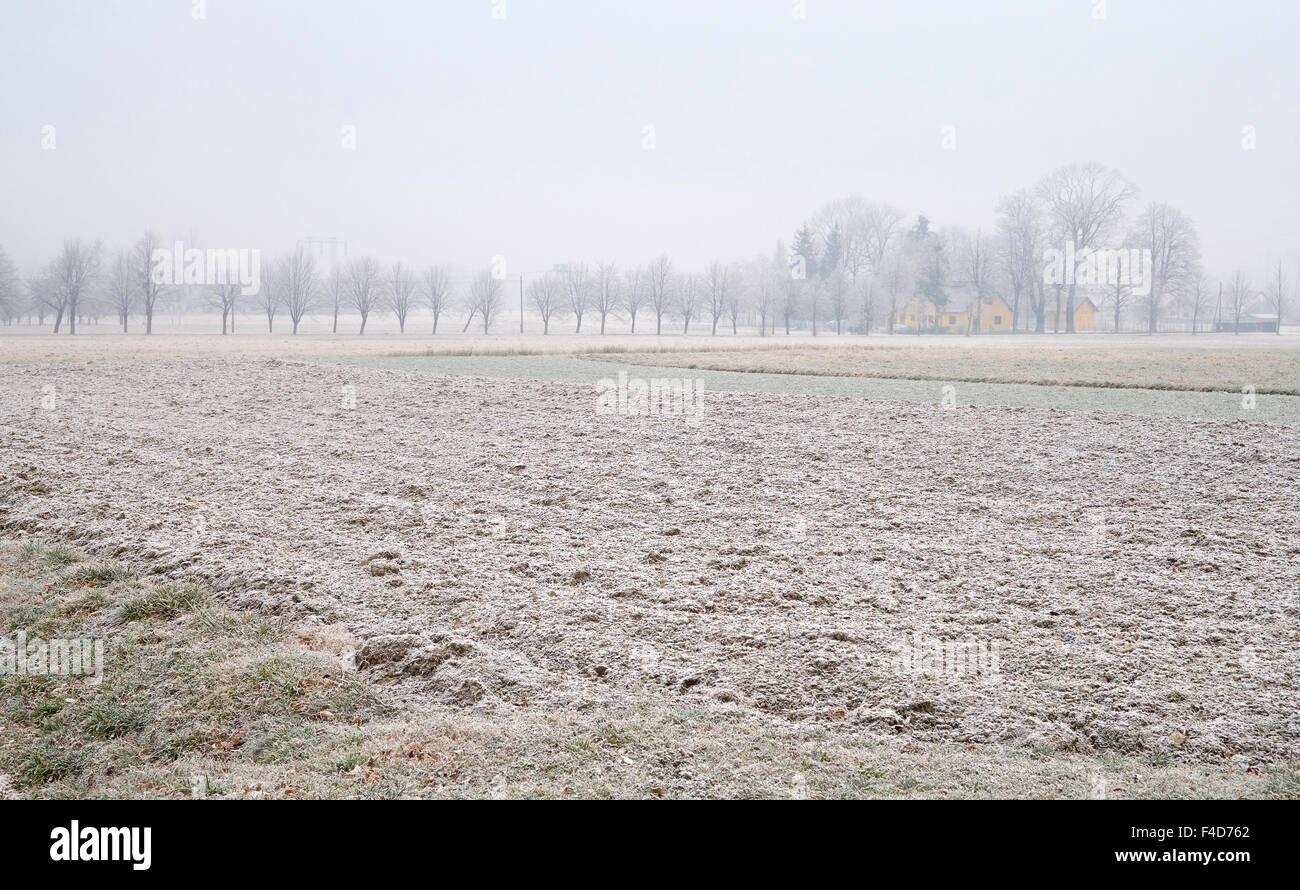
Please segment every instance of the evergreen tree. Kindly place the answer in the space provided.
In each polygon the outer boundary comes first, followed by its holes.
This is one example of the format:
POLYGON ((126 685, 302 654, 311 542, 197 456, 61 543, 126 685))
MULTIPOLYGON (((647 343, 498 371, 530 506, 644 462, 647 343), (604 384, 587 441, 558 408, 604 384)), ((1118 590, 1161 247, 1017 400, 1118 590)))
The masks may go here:
POLYGON ((805 276, 808 280, 816 277, 818 266, 817 250, 814 237, 808 226, 803 225, 795 234, 792 246, 792 254, 802 258, 804 262, 805 276))

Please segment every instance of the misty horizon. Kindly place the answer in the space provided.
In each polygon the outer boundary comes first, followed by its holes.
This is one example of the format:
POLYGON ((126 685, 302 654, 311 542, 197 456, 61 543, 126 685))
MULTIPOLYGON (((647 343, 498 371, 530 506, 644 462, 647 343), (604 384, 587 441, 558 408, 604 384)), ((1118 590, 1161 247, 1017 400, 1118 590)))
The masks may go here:
POLYGON ((1295 264, 1298 121, 1287 94, 1300 79, 1300 64, 1284 43, 1300 21, 1295 10, 1254 3, 1228 17, 1212 4, 1108 4, 1098 20, 1091 2, 1001 4, 998 28, 973 30, 992 10, 954 3, 915 9, 812 2, 760 4, 668 5, 651 9, 486 1, 424 8, 219 2, 195 3, 104 4, 86 8, 21 2, 5 5, 0 21, 19 49, 1 62, 9 127, 0 139, 6 213, 0 240, 24 275, 48 261, 66 238, 101 239, 109 249, 129 247, 147 227, 167 241, 285 253, 307 236, 336 236, 353 256, 478 269, 503 256, 510 277, 574 261, 640 264, 667 252, 681 270, 769 255, 825 203, 856 194, 942 226, 994 232, 997 199, 1033 185, 1061 165, 1094 160, 1118 170, 1142 190, 1133 208, 1166 201, 1192 217, 1207 274, 1223 281, 1237 268, 1260 280, 1272 263, 1295 264), (1213 56, 1212 65, 1178 66, 1188 53, 1213 56))

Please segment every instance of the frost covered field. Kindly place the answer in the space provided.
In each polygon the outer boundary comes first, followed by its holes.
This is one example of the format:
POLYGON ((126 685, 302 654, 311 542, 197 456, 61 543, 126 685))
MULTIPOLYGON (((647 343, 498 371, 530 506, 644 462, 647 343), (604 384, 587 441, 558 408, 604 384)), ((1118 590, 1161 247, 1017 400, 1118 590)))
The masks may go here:
MULTIPOLYGON (((264 337, 167 339, 118 358, 101 338, 0 340, 0 527, 7 539, 64 543, 158 581, 199 582, 225 607, 345 640, 339 663, 391 699, 388 721, 356 718, 363 756, 335 775, 379 773, 390 793, 668 795, 1217 795, 1293 793, 1299 750, 1300 437, 1290 424, 750 392, 706 392, 701 412, 688 418, 601 413, 590 383, 450 375, 425 370, 301 361, 310 348, 268 356, 264 337), (411 767, 411 743, 431 758, 411 767)), ((357 351, 354 339, 325 341, 335 356, 357 351)))

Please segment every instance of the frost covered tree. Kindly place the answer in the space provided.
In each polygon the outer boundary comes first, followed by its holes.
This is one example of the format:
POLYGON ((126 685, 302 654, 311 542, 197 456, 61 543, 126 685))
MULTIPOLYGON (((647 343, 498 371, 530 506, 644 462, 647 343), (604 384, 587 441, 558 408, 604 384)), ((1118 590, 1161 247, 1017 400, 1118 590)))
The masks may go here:
POLYGON ((1229 284, 1229 308, 1233 317, 1233 334, 1239 334, 1240 320, 1246 312, 1253 297, 1253 292, 1251 283, 1241 270, 1236 270, 1229 284))
POLYGON ((281 269, 284 307, 290 316, 293 334, 297 333, 300 324, 305 315, 314 308, 319 288, 319 279, 314 255, 300 247, 281 261, 281 269))
POLYGON ((123 333, 128 333, 129 317, 134 308, 137 289, 137 283, 132 271, 130 255, 125 251, 118 251, 109 265, 105 285, 108 299, 123 333))
POLYGON ((1045 329, 1045 303, 1043 287, 1043 271, 1041 261, 1044 248, 1043 221, 1040 207, 1028 191, 1023 189, 999 200, 996 207, 998 236, 997 263, 1011 290, 1012 331, 1018 330, 1022 316, 1022 302, 1033 313, 1036 332, 1042 333, 1045 329))
POLYGON ((360 335, 364 335, 365 329, 369 315, 376 307, 380 299, 381 277, 379 261, 371 257, 360 257, 354 259, 348 264, 345 275, 347 292, 352 306, 361 315, 360 335))
POLYGON ((730 273, 730 278, 724 299, 725 309, 732 328, 733 336, 738 335, 738 323, 744 304, 744 282, 743 275, 739 269, 734 269, 730 273))
POLYGON ((386 295, 388 306, 395 314, 399 322, 399 332, 404 333, 406 319, 415 302, 415 281, 410 269, 398 261, 393 264, 387 283, 386 295))
MULTIPOLYGON (((1076 252, 1105 246, 1102 241, 1113 234, 1123 221, 1127 205, 1139 195, 1139 189, 1118 171, 1094 161, 1060 167, 1039 182, 1036 191, 1056 235, 1074 244, 1076 252)), ((1066 291, 1065 308, 1066 331, 1073 334, 1076 286, 1071 275, 1066 291)))
POLYGON ((569 309, 574 315, 576 322, 575 333, 580 333, 583 319, 588 307, 592 294, 592 278, 585 263, 570 263, 565 269, 563 276, 563 282, 569 305, 569 309))
POLYGON ((1208 280, 1203 274, 1198 274, 1189 290, 1188 297, 1188 305, 1191 311, 1192 319, 1191 329, 1193 334, 1197 333, 1200 319, 1208 309, 1209 299, 1211 291, 1208 280))
POLYGON ((165 285, 155 280, 153 273, 154 265, 154 251, 161 247, 156 235, 151 230, 147 230, 135 245, 133 251, 133 265, 140 288, 139 293, 145 317, 146 334, 151 334, 154 314, 159 300, 166 291, 165 285))
POLYGON ((544 326, 544 335, 549 333, 549 324, 559 311, 564 301, 563 287, 557 275, 552 272, 547 272, 529 284, 527 292, 532 306, 541 318, 544 326))
POLYGON ((45 315, 51 313, 54 317, 53 333, 59 333, 65 312, 66 306, 62 290, 58 286, 52 260, 35 275, 28 279, 27 287, 32 298, 33 306, 38 314, 38 321, 43 324, 45 315))
POLYGON ((494 276, 491 269, 485 269, 472 280, 469 290, 469 302, 471 309, 471 319, 475 313, 482 318, 484 335, 489 332, 490 325, 500 308, 504 291, 503 281, 494 276))
POLYGON ((675 307, 678 313, 683 320, 683 333, 688 335, 690 323, 697 309, 700 295, 699 281, 694 274, 687 274, 676 278, 671 288, 675 298, 675 307))
MULTIPOLYGON (((221 314, 221 332, 223 336, 227 334, 228 321, 232 322, 234 313, 240 292, 240 285, 236 283, 229 283, 215 285, 212 292, 214 305, 221 314)), ((233 324, 229 326, 233 329, 233 324)))
POLYGON ((1153 202, 1140 214, 1130 234, 1131 245, 1151 252, 1150 280, 1146 300, 1148 334, 1154 334, 1168 297, 1186 289, 1199 272, 1200 255, 1198 237, 1191 219, 1183 212, 1165 203, 1153 202))
POLYGON ((631 328, 631 333, 635 334, 636 320, 637 314, 647 298, 649 279, 649 272, 644 268, 639 266, 625 271, 624 275, 623 296, 623 305, 629 313, 631 328))
POLYGON ((323 289, 328 301, 328 305, 332 312, 332 333, 337 333, 339 316, 344 302, 347 297, 347 291, 343 269, 335 263, 324 276, 323 289))
POLYGON ((262 271, 260 286, 257 296, 257 302, 267 321, 268 333, 273 333, 274 320, 283 304, 286 289, 286 261, 280 257, 267 262, 262 271))
POLYGON ((452 296, 451 291, 451 279, 450 270, 445 266, 434 265, 426 270, 423 277, 423 296, 433 315, 432 333, 436 335, 439 318, 450 306, 452 296))
POLYGON ((612 263, 602 263, 597 266, 594 278, 594 290, 595 308, 600 316, 600 333, 604 334, 608 317, 616 312, 619 306, 621 292, 619 275, 616 266, 612 263))
POLYGON ((83 299, 87 298, 98 279, 100 267, 101 246, 99 242, 87 243, 79 239, 72 239, 65 242, 54 264, 54 283, 60 295, 61 304, 65 310, 68 321, 68 335, 76 334, 76 326, 83 299))
POLYGON ((711 333, 716 336, 718 323, 727 310, 730 293, 729 286, 729 269, 719 261, 715 260, 710 266, 706 274, 704 283, 706 300, 711 317, 711 333))
POLYGON ((784 277, 788 277, 785 273, 783 258, 784 252, 783 246, 778 243, 775 258, 770 258, 761 254, 746 264, 743 278, 745 290, 750 307, 756 313, 760 326, 760 336, 767 336, 769 326, 774 329, 777 308, 779 301, 780 285, 784 277))
POLYGON ((656 335, 662 334, 662 320, 664 315, 670 307, 673 264, 667 254, 662 254, 651 262, 647 270, 647 280, 650 303, 656 315, 656 335))
POLYGON ((1275 333, 1280 334, 1281 324, 1288 295, 1288 282, 1283 267, 1283 263, 1280 259, 1270 274, 1266 294, 1270 307, 1276 314, 1278 323, 1275 333))

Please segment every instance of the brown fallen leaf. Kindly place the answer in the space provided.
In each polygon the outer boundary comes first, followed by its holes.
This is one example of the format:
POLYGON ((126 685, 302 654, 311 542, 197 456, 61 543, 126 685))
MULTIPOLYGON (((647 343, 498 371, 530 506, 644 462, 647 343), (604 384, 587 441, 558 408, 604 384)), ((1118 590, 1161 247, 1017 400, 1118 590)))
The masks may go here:
POLYGON ((229 739, 218 742, 214 745, 214 749, 228 751, 238 747, 242 744, 245 738, 245 733, 242 731, 236 731, 229 739))

